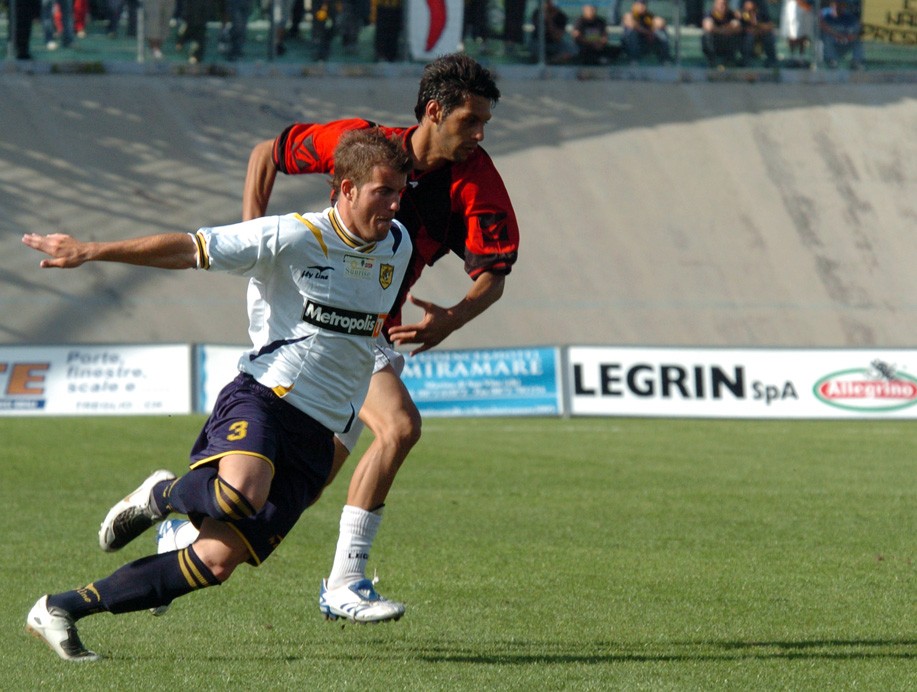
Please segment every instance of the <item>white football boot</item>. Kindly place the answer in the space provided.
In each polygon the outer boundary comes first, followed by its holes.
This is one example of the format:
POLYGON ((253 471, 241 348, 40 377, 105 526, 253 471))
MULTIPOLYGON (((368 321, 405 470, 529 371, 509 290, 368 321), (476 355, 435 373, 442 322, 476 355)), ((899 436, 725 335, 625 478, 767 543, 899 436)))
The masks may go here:
POLYGON ((166 470, 158 470, 152 474, 135 490, 111 508, 100 527, 99 534, 99 544, 102 550, 109 552, 117 551, 149 528, 158 520, 162 518, 153 501, 151 495, 154 486, 161 481, 173 480, 177 477, 171 472, 166 470))
POLYGON ((87 662, 99 660, 99 655, 86 649, 80 639, 73 619, 67 612, 59 608, 48 607, 47 602, 48 596, 44 595, 35 604, 27 616, 26 627, 27 631, 36 637, 41 639, 62 659, 74 662, 87 662))
POLYGON ((340 617, 359 623, 381 622, 400 619, 406 610, 404 604, 388 600, 376 592, 372 579, 364 579, 333 589, 327 589, 327 580, 322 580, 318 607, 327 620, 336 620, 340 617))

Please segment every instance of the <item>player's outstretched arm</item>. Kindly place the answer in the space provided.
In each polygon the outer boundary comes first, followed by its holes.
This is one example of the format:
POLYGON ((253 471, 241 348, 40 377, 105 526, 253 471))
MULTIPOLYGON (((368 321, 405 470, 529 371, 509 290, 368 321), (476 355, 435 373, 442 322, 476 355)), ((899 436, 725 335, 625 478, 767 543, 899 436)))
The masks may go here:
POLYGON ((251 152, 244 185, 243 196, 243 220, 247 221, 255 218, 259 218, 265 215, 275 179, 277 171, 273 161, 273 140, 265 140, 255 145, 251 152))
POLYGON ((389 336, 395 345, 410 344, 421 344, 411 352, 411 356, 435 347, 451 334, 485 311, 502 296, 505 283, 505 275, 485 272, 478 276, 468 293, 461 301, 451 308, 444 308, 428 301, 424 301, 409 294, 408 301, 424 310, 424 317, 417 323, 392 327, 389 332, 389 336))
POLYGON ((172 233, 155 235, 120 241, 100 242, 82 242, 66 234, 56 234, 43 235, 30 233, 23 236, 22 242, 29 247, 48 255, 51 259, 43 259, 39 266, 43 268, 74 268, 91 261, 106 261, 169 269, 189 269, 197 266, 197 244, 188 233, 172 233))

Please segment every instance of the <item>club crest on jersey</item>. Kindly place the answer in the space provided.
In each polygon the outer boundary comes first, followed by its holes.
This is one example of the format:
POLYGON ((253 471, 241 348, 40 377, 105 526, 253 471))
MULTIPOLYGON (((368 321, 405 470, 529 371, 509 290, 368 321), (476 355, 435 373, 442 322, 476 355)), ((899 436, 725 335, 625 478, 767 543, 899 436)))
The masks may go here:
POLYGON ((379 270, 379 282, 383 289, 388 289, 392 283, 394 275, 394 265, 386 264, 381 264, 379 270))
POLYGON ((343 260, 345 276, 349 278, 365 280, 372 279, 375 273, 374 270, 376 266, 376 259, 372 257, 353 255, 345 255, 343 260))

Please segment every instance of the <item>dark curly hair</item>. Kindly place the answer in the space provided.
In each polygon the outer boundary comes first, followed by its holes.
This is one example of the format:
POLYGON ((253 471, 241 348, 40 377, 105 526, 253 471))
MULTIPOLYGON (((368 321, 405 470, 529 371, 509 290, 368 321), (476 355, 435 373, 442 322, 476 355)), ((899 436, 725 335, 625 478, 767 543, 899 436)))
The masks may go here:
POLYGON ((461 53, 453 53, 439 57, 425 67, 419 86, 417 101, 414 111, 418 123, 422 119, 428 102, 432 100, 438 102, 442 108, 444 116, 460 106, 471 96, 480 96, 489 99, 493 107, 499 101, 500 93, 492 73, 469 56, 461 53))

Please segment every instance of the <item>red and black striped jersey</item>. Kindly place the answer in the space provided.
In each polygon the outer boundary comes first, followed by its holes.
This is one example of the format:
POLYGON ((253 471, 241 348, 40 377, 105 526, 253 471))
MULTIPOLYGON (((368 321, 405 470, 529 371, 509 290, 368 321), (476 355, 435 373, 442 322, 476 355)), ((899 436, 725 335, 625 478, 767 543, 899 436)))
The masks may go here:
MULTIPOLYGON (((414 253, 396 304, 386 326, 400 325, 402 307, 408 291, 420 276, 424 266, 430 266, 451 251, 463 259, 466 273, 473 278, 486 271, 508 274, 517 258, 519 239, 518 223, 504 183, 492 160, 479 146, 466 161, 447 164, 435 170, 413 173, 404 192, 397 218, 407 229, 413 241, 414 253)), ((333 154, 341 135, 348 130, 378 126, 373 122, 362 119, 347 119, 322 124, 296 123, 284 130, 273 143, 273 161, 278 171, 286 174, 333 173, 333 154)), ((379 126, 387 135, 400 137, 407 143, 417 126, 408 128, 379 126)))

